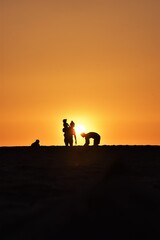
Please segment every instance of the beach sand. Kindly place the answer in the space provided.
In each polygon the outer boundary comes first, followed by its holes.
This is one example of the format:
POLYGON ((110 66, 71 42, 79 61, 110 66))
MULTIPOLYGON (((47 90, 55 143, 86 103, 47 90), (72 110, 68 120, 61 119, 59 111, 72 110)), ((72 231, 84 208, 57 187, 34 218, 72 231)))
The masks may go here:
POLYGON ((76 146, 72 147, 58 146, 41 146, 40 148, 34 149, 30 147, 0 147, 0 239, 22 240, 31 239, 93 239, 160 239, 160 146, 107 146, 91 147, 76 146))

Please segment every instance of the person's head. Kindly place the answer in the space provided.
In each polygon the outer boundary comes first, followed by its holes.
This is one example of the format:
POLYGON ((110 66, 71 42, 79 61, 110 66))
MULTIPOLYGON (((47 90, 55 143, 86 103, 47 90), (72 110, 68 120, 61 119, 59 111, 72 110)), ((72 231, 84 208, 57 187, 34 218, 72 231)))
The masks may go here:
POLYGON ((81 136, 84 137, 87 135, 83 132, 82 134, 81 132, 81 136))
POLYGON ((63 119, 63 123, 66 123, 67 121, 67 119, 63 119))
POLYGON ((75 124, 72 120, 70 124, 71 127, 75 127, 75 124))
POLYGON ((38 145, 40 141, 37 139, 36 142, 38 145))

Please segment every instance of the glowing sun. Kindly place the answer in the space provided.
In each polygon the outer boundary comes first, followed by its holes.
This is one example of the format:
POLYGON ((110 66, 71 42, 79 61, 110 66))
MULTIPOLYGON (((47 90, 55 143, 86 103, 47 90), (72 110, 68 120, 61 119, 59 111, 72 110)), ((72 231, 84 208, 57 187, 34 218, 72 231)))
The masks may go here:
POLYGON ((76 135, 77 134, 82 134, 80 133, 85 132, 85 127, 82 125, 79 125, 75 126, 76 135))

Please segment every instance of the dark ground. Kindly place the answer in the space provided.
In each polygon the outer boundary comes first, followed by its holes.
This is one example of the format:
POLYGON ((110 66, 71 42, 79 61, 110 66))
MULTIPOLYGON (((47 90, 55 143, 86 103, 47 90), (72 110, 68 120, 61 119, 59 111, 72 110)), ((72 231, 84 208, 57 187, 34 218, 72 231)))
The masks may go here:
POLYGON ((41 147, 37 150, 30 147, 0 147, 0 239, 18 240, 41 239, 119 239, 160 239, 160 146, 112 146, 86 147, 76 146, 71 148, 51 146, 53 147, 41 147))

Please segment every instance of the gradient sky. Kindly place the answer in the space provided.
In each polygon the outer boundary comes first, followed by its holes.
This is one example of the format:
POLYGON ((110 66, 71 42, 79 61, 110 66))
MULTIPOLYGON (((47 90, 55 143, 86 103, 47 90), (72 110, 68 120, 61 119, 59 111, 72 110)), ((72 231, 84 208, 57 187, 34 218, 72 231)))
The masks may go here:
MULTIPOLYGON (((0 106, 1 110, 0 127, 0 146, 30 145, 37 137, 42 145, 63 145, 62 119, 67 118, 69 123, 73 119, 77 125, 81 124, 85 126, 86 131, 97 131, 101 136, 101 144, 156 144, 160 145, 160 33, 159 29, 160 23, 160 0, 154 0, 36 0, 0 0, 0 106)), ((78 145, 84 144, 84 139, 78 135, 78 145)))

